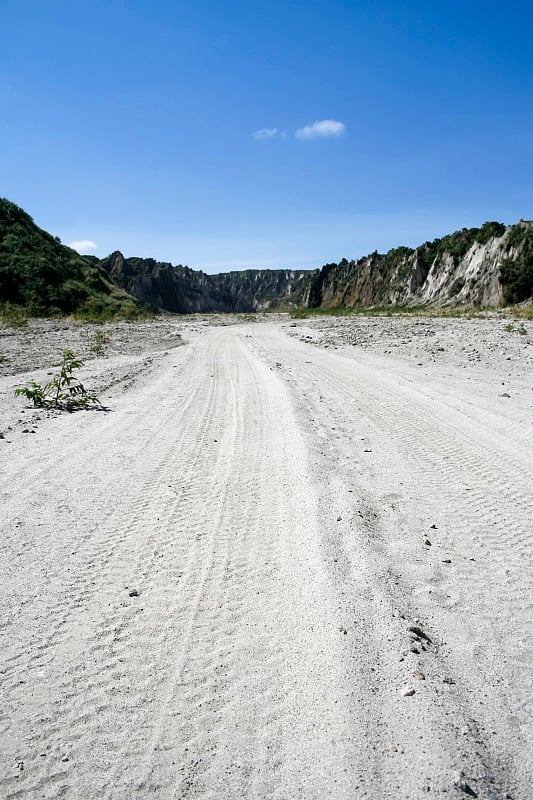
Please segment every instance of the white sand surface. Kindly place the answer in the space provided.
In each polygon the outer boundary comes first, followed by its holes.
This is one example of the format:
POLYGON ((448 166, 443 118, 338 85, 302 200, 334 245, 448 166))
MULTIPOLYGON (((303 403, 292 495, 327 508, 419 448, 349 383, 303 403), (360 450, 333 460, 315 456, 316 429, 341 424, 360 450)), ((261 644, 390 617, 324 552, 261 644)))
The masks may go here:
POLYGON ((92 328, 41 322, 24 331, 0 331, 0 411, 1 506, 0 587, 0 798, 83 800, 144 798, 410 800, 441 797, 528 800, 532 797, 531 564, 533 517, 533 323, 525 321, 526 334, 505 330, 502 320, 317 319, 294 322, 282 317, 256 322, 200 317, 113 327, 105 355, 91 354, 92 328), (69 345, 86 357, 82 380, 98 392, 105 409, 67 414, 31 409, 12 389, 32 377, 41 381, 61 350, 69 345))

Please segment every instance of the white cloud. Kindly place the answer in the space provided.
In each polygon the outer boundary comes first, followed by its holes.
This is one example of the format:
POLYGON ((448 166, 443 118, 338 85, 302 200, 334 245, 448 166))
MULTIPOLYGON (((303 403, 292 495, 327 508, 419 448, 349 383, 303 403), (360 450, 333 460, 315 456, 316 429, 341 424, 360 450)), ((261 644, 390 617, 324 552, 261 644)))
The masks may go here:
POLYGON ((81 240, 77 241, 69 242, 68 246, 75 250, 79 252, 85 252, 89 250, 95 250, 99 247, 96 243, 90 240, 81 240))
POLYGON ((271 128, 269 129, 262 129, 257 131, 252 134, 255 139, 265 139, 272 138, 276 136, 278 132, 278 128, 271 128))
POLYGON ((338 138, 344 134, 346 130, 345 124, 341 122, 333 120, 321 120, 296 130, 295 135, 297 139, 304 140, 309 140, 319 138, 338 138))

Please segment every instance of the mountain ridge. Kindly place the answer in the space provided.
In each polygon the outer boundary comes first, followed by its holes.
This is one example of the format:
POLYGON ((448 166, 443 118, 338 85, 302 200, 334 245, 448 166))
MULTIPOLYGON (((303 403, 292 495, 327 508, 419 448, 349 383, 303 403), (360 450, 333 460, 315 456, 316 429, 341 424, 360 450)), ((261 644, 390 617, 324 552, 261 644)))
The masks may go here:
POLYGON ((425 305, 437 307, 459 305, 498 306, 531 300, 533 296, 533 222, 524 220, 509 226, 496 222, 487 222, 479 228, 466 228, 414 248, 399 246, 382 255, 376 251, 359 259, 326 264, 321 269, 258 269, 222 272, 214 275, 150 258, 126 257, 118 250, 101 259, 94 256, 82 256, 36 225, 27 213, 6 199, 0 199, 0 303, 22 306, 32 315, 53 315, 69 313, 134 317, 147 307, 153 312, 190 313, 226 312, 251 313, 264 310, 289 310, 297 308, 336 308, 425 305))

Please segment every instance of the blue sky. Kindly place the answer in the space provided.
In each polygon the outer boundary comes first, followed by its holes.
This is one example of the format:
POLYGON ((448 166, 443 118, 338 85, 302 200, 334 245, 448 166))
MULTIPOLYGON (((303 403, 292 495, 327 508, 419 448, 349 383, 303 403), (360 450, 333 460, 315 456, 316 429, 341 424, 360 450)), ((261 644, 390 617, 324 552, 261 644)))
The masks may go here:
POLYGON ((25 0, 1 0, 0 13, 0 193, 25 208, 40 225, 67 242, 93 242, 80 249, 103 256, 113 250, 185 264, 211 272, 244 267, 310 267, 402 244, 414 245, 463 227, 494 219, 508 223, 533 216, 533 7, 530 3, 448 2, 265 2, 138 0, 25 0))

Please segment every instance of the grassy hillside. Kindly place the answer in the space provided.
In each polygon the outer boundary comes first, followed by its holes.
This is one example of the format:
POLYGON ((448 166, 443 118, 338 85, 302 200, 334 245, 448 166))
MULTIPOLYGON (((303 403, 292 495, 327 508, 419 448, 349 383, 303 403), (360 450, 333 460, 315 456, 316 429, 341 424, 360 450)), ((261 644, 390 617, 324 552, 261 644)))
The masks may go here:
POLYGON ((24 309, 30 316, 52 316, 72 313, 89 318, 134 318, 140 314, 137 303, 125 292, 110 281, 105 272, 51 235, 38 227, 27 213, 6 199, 0 199, 0 306, 14 306, 24 309))

